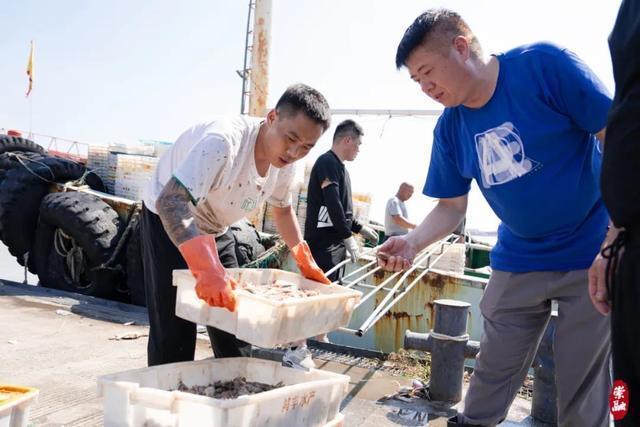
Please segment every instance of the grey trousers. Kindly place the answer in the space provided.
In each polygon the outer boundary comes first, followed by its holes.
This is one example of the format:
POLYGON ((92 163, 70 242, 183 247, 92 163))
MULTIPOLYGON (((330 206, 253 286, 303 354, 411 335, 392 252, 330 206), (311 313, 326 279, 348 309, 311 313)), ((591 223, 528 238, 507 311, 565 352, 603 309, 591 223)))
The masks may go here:
POLYGON ((475 367, 465 399, 462 416, 465 423, 493 426, 504 419, 530 367, 551 312, 551 300, 558 301, 558 324, 553 344, 556 376, 558 420, 560 426, 608 426, 609 419, 608 396, 611 385, 609 370, 610 344, 610 329, 609 318, 599 314, 593 307, 588 294, 587 269, 567 272, 547 272, 513 273, 494 270, 479 307, 484 318, 484 330, 475 367))

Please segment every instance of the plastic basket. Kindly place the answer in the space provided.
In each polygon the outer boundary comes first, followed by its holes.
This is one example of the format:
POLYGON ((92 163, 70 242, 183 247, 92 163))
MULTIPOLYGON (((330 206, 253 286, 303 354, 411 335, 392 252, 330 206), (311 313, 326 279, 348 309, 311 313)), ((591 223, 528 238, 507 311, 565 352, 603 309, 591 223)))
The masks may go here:
POLYGON ((173 274, 173 284, 177 287, 176 308, 177 316, 196 323, 215 327, 233 334, 240 339, 257 346, 271 348, 321 334, 330 332, 349 323, 352 312, 362 296, 361 292, 337 285, 326 285, 306 279, 299 274, 273 269, 226 269, 239 283, 244 281, 255 284, 269 284, 279 279, 296 284, 303 289, 312 289, 318 291, 319 295, 278 301, 240 290, 236 292, 236 310, 231 312, 223 308, 210 307, 195 294, 195 280, 188 270, 175 270, 173 274))
POLYGON ((229 426, 240 427, 259 426, 264 427, 323 426, 331 422, 340 421, 339 407, 348 390, 349 376, 314 369, 307 372, 285 367, 276 362, 250 358, 222 358, 162 365, 104 376, 98 379, 98 394, 104 397, 104 416, 105 426, 229 426), (224 400, 177 391, 180 380, 188 387, 196 385, 207 385, 219 380, 228 381, 237 377, 244 377, 249 381, 257 381, 269 384, 284 383, 284 387, 260 393, 224 400))
POLYGON ((26 427, 30 408, 31 405, 36 401, 39 391, 35 388, 4 384, 0 384, 0 427, 26 427))

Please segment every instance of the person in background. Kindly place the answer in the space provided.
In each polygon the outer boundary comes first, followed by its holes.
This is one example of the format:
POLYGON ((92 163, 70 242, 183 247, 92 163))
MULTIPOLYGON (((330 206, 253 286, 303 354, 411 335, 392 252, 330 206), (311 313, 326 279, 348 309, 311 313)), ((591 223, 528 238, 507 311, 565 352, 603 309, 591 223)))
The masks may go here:
MULTIPOLYGON (((350 176, 344 163, 355 160, 359 152, 364 133, 362 127, 353 120, 345 120, 337 126, 333 137, 332 148, 317 159, 311 171, 308 191, 307 208, 305 227, 305 238, 309 243, 311 251, 319 266, 326 272, 344 260, 348 254, 354 263, 359 257, 359 248, 353 236, 357 232, 370 241, 377 242, 378 234, 368 226, 359 223, 354 216, 350 176)), ((343 274, 342 267, 328 276, 330 280, 337 281, 343 274)))
POLYGON ((408 220, 408 213, 405 202, 410 199, 414 191, 414 187, 410 184, 403 182, 399 187, 396 195, 388 200, 385 211, 385 235, 387 238, 406 234, 410 230, 415 229, 416 225, 408 220))
MULTIPOLYGON (((362 127, 353 120, 345 120, 337 126, 333 137, 332 148, 317 159, 312 168, 308 187, 307 210, 304 237, 308 243, 313 257, 324 272, 327 272, 346 259, 347 252, 353 262, 357 261, 360 251, 352 233, 360 233, 364 238, 377 242, 378 234, 367 226, 359 223, 354 216, 350 176, 343 162, 352 161, 357 157, 364 133, 362 127)), ((283 365, 308 369, 314 367, 310 352, 304 343, 295 343, 283 355, 283 365)), ((333 282, 339 280, 342 276, 344 268, 340 268, 327 276, 333 282)), ((328 341, 326 334, 316 338, 322 341, 328 341)))
POLYGON ((610 242, 612 235, 607 235, 608 215, 599 193, 600 144, 604 142, 606 120, 611 101, 607 89, 587 65, 571 51, 546 42, 524 45, 496 55, 486 57, 476 36, 459 14, 446 9, 431 9, 417 17, 404 34, 397 49, 396 67, 407 67, 410 76, 427 96, 446 107, 435 126, 429 170, 423 192, 439 202, 418 227, 403 236, 389 238, 380 248, 379 266, 392 272, 408 269, 418 251, 453 232, 466 213, 471 181, 475 179, 486 200, 500 219, 497 242, 491 253, 492 273, 480 303, 484 324, 479 353, 464 402, 464 411, 448 421, 448 426, 471 425, 494 426, 506 418, 510 406, 527 373, 549 319, 553 300, 557 301, 559 316, 554 342, 558 421, 559 426, 609 426, 608 394, 611 386, 609 374, 610 344, 609 319, 596 311, 589 297, 588 274, 600 264, 596 257, 603 242, 610 242))
MULTIPOLYGON (((224 268, 239 267, 229 225, 247 216, 266 201, 274 207, 275 223, 283 239, 291 250, 301 273, 308 278, 328 285, 329 281, 313 259, 307 243, 303 241, 297 220, 291 207, 291 184, 295 173, 294 164, 309 153, 330 124, 330 111, 326 100, 317 90, 303 84, 296 84, 289 87, 266 117, 226 116, 211 122, 197 125, 184 132, 160 159, 154 174, 145 190, 141 219, 141 234, 144 278, 150 326, 148 346, 148 365, 194 360, 196 325, 175 315, 176 289, 172 284, 172 270, 189 268, 196 280, 195 293, 210 306, 235 310, 234 288, 237 284, 224 268)), ((215 357, 250 356, 251 346, 231 334, 215 328, 207 327, 215 357)))
POLYGON ((601 253, 601 258, 606 261, 590 277, 590 292, 595 308, 603 314, 611 313, 613 373, 612 408, 616 426, 640 426, 640 300, 640 185, 640 73, 640 60, 632 52, 640 51, 640 2, 624 0, 620 7, 615 25, 609 39, 616 91, 608 119, 601 178, 601 192, 613 224, 612 233, 617 235, 613 243, 605 247, 601 253), (615 381, 623 381, 625 386, 621 388, 615 381), (627 404, 621 413, 621 404, 627 404))

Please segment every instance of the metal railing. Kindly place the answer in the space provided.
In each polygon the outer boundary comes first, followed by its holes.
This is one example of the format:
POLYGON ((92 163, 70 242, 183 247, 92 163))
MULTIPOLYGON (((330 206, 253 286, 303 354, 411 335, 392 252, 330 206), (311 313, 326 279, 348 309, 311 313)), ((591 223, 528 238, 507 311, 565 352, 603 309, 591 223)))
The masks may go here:
MULTIPOLYGON (((385 279, 377 286, 362 283, 365 279, 382 270, 377 264, 375 253, 378 247, 373 248, 363 254, 363 258, 374 256, 373 260, 347 274, 338 281, 347 288, 358 287, 371 290, 363 296, 354 311, 379 292, 384 290, 387 294, 374 308, 367 318, 357 329, 346 328, 340 328, 339 331, 362 336, 390 311, 392 307, 408 294, 420 281, 425 275, 432 271, 433 267, 447 252, 455 243, 464 240, 462 236, 452 234, 419 252, 416 256, 411 267, 403 272, 395 272, 385 279), (409 278, 417 273, 414 279, 409 282, 409 278)), ((327 276, 351 262, 348 258, 328 271, 327 276)))

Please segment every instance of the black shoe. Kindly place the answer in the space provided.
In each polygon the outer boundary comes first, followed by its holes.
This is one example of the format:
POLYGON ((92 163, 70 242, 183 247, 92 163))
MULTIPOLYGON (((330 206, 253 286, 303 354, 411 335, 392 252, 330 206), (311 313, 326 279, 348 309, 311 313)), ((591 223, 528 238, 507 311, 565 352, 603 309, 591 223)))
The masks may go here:
POLYGON ((482 427, 481 425, 473 424, 469 424, 459 421, 459 415, 456 415, 456 416, 449 418, 447 422, 447 427, 482 427))

